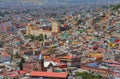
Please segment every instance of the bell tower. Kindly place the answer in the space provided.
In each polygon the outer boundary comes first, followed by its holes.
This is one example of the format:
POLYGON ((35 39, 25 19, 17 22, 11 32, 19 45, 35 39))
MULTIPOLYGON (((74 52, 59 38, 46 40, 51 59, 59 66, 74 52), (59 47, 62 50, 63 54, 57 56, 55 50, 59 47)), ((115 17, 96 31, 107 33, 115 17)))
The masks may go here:
POLYGON ((40 71, 44 71, 44 59, 42 54, 40 54, 39 57, 38 61, 39 67, 38 71, 39 70, 40 71))
POLYGON ((46 71, 46 68, 44 66, 44 59, 42 54, 40 54, 38 60, 34 66, 33 70, 36 71, 46 71))
POLYGON ((31 24, 28 24, 26 27, 26 35, 32 34, 31 33, 31 24))
POLYGON ((55 33, 59 33, 60 32, 60 28, 59 23, 54 20, 53 22, 52 20, 52 32, 55 33))

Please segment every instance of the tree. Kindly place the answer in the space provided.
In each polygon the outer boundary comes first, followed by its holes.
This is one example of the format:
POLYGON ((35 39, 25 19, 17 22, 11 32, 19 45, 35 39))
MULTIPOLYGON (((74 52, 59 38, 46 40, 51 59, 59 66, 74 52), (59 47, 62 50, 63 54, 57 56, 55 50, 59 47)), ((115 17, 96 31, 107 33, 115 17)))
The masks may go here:
POLYGON ((36 37, 36 40, 40 41, 44 41, 44 39, 43 34, 40 34, 40 35, 36 37))
POLYGON ((47 39, 47 35, 45 34, 44 38, 45 36, 45 39, 47 39))
POLYGON ((23 57, 21 57, 21 59, 18 65, 20 70, 23 70, 23 63, 25 63, 25 61, 23 57))
POLYGON ((23 63, 25 63, 25 60, 22 56, 21 61, 23 63))
POLYGON ((103 77, 100 75, 95 75, 95 78, 101 79, 103 77))
POLYGON ((29 39, 29 35, 24 35, 25 40, 26 39, 29 39))
POLYGON ((20 58, 20 56, 17 51, 16 54, 11 57, 16 58, 20 58))
POLYGON ((77 25, 82 23, 84 21, 80 19, 77 21, 77 25))
POLYGON ((48 49, 49 54, 50 53, 51 53, 55 52, 55 49, 51 47, 48 49))
POLYGON ((40 34, 40 41, 44 41, 44 37, 43 34, 40 34))
POLYGON ((34 35, 30 35, 31 41, 32 41, 36 40, 36 36, 34 35))
POLYGON ((46 34, 45 36, 43 36, 43 34, 38 35, 40 36, 31 35, 27 35, 24 37, 28 39, 28 38, 32 39, 29 41, 35 41, 36 40, 40 41, 44 41, 44 37, 45 37, 46 40, 47 38, 46 34))
POLYGON ((113 10, 118 10, 120 8, 120 4, 116 5, 114 6, 113 4, 112 8, 113 6, 113 10))
POLYGON ((96 79, 94 78, 98 79, 101 79, 103 77, 100 75, 94 75, 90 73, 84 72, 76 72, 75 75, 75 77, 82 77, 84 79, 96 79))
POLYGON ((78 76, 82 76, 82 73, 78 72, 75 73, 76 78, 78 76))

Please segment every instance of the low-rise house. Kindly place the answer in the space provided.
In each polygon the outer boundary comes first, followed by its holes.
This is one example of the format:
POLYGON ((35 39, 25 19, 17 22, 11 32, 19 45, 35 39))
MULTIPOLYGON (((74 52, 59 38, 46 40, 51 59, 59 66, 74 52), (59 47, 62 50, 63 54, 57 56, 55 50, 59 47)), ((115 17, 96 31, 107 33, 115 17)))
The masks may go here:
POLYGON ((66 63, 68 67, 73 67, 81 65, 80 64, 81 58, 77 56, 69 55, 67 56, 65 56, 60 59, 61 64, 62 63, 66 63))
POLYGON ((11 57, 8 53, 4 53, 0 55, 0 62, 2 63, 8 61, 12 60, 11 59, 11 57))
POLYGON ((108 75, 112 73, 112 71, 108 69, 97 68, 95 67, 86 66, 81 66, 81 69, 87 70, 94 73, 98 73, 105 77, 110 76, 108 75))
POLYGON ((5 74, 4 75, 4 79, 18 79, 24 77, 27 72, 26 71, 22 71, 20 70, 18 71, 8 72, 5 74))

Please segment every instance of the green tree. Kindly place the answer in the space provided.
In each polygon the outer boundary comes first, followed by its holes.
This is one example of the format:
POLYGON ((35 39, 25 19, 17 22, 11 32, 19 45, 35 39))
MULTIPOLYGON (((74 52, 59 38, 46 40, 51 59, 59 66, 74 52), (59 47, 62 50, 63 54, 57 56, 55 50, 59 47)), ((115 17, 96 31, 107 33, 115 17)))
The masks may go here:
POLYGON ((113 7, 113 10, 118 10, 120 8, 120 4, 116 5, 111 6, 113 7))
POLYGON ((75 77, 82 77, 84 79, 96 79, 94 78, 98 79, 101 79, 103 77, 100 75, 94 75, 90 73, 84 72, 76 72, 75 75, 75 77))
POLYGON ((32 35, 24 35, 25 40, 26 39, 30 39, 32 35))
POLYGON ((13 59, 16 58, 20 58, 20 53, 19 55, 17 51, 16 54, 12 55, 13 59))
POLYGON ((82 23, 84 21, 80 19, 77 21, 77 25, 82 23))
POLYGON ((25 63, 25 61, 23 57, 22 57, 18 65, 20 70, 23 70, 23 63, 25 63))
POLYGON ((95 78, 101 79, 103 77, 100 75, 95 75, 95 78))
POLYGON ((32 41, 36 40, 36 36, 34 35, 30 35, 31 41, 32 41))
POLYGON ((47 35, 45 34, 44 38, 47 39, 47 35))
POLYGON ((49 54, 50 53, 51 53, 55 52, 55 49, 51 47, 48 49, 49 54))
POLYGON ((43 34, 38 35, 40 36, 30 35, 26 35, 25 38, 28 39, 30 38, 31 40, 29 41, 35 41, 36 40, 40 41, 44 41, 44 37, 46 38, 47 40, 47 36, 45 36, 47 35, 43 36, 43 34))
POLYGON ((78 72, 75 73, 76 78, 78 76, 82 76, 82 73, 78 72))
POLYGON ((36 40, 40 41, 44 41, 44 39, 43 34, 40 34, 40 35, 36 37, 36 40))

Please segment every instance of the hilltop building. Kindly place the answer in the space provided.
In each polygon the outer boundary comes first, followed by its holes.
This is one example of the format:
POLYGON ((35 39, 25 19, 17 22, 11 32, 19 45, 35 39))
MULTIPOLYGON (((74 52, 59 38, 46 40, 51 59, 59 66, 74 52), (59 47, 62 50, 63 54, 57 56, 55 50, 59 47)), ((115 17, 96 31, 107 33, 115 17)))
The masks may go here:
MULTIPOLYGON (((29 23, 26 27, 26 34, 28 35, 32 34, 30 35, 40 35, 41 34, 50 36, 49 35, 55 34, 60 32, 60 26, 58 22, 54 21, 52 21, 52 26, 50 27, 51 29, 44 30, 42 25, 42 27, 41 27, 30 24, 29 23)), ((44 25, 44 27, 45 27, 45 26, 44 25)))

